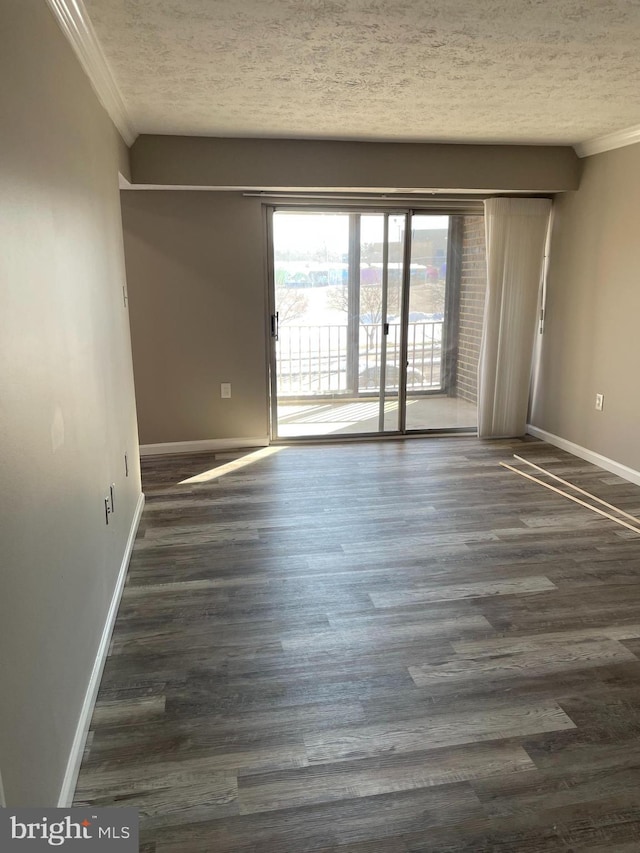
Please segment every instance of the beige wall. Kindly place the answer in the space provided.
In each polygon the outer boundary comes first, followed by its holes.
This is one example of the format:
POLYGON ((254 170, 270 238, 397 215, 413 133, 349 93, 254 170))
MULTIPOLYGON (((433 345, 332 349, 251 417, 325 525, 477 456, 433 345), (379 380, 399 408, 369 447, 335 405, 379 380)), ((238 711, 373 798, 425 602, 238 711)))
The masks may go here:
POLYGON ((373 189, 427 189, 470 191, 552 192, 577 189, 582 165, 571 147, 468 145, 314 141, 266 139, 233 139, 142 135, 131 148, 132 181, 136 184, 230 188, 262 187, 266 188, 373 189))
POLYGON ((140 442, 144 445, 219 439, 267 438, 268 432, 266 251, 265 226, 260 199, 243 197, 242 193, 180 190, 124 190, 121 194, 140 442), (220 398, 220 382, 232 382, 232 399, 220 398))
POLYGON ((124 273, 118 188, 119 138, 95 97, 70 48, 43 0, 4 0, 0 36, 0 114, 3 118, 0 164, 0 510, 0 768, 8 805, 56 805, 94 660, 140 490, 128 319, 122 300, 124 273), (105 527, 103 498, 111 482, 116 484, 116 512, 109 527, 105 527), (123 455, 129 452, 130 476, 125 480, 123 455))
POLYGON ((580 191, 556 199, 550 261, 547 313, 536 392, 533 403, 531 422, 538 427, 640 471, 640 442, 637 435, 640 422, 640 395, 636 392, 640 370, 640 240, 638 236, 638 212, 640 208, 640 144, 586 158, 580 191), (596 412, 594 406, 596 392, 605 394, 604 412, 596 412))
POLYGON ((263 216, 260 201, 231 193, 164 191, 125 191, 121 192, 140 440, 142 444, 227 438, 267 437, 266 296, 263 216), (232 399, 220 399, 221 382, 232 382, 232 399))

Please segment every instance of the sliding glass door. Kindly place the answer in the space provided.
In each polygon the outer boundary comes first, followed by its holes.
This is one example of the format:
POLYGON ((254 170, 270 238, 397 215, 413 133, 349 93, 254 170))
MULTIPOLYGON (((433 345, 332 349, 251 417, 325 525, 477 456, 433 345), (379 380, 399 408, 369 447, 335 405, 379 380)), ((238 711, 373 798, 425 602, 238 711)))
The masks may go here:
POLYGON ((385 213, 300 212, 276 211, 273 215, 273 312, 271 320, 273 341, 272 388, 272 419, 276 438, 377 433, 398 430, 399 332, 398 320, 402 288, 402 265, 405 216, 385 213))
POLYGON ((443 216, 416 212, 276 210, 272 212, 272 352, 271 373, 273 438, 283 438, 384 434, 475 427, 475 403, 457 396, 457 362, 460 289, 462 221, 481 217, 443 216))

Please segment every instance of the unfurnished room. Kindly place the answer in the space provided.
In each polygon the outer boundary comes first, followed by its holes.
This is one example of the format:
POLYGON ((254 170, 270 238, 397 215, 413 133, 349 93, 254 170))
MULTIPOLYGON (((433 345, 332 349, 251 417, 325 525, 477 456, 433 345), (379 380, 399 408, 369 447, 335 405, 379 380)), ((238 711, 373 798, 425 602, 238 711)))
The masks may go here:
POLYGON ((640 849, 640 277, 640 4, 629 0, 403 0, 0 0, 0 849, 64 848, 180 853, 634 853, 640 849))

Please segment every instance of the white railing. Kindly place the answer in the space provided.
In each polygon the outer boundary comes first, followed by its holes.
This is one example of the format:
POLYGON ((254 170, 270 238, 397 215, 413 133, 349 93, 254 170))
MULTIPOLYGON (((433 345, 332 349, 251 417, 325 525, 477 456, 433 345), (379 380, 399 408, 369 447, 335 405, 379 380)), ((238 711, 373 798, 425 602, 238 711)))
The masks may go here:
MULTIPOLYGON (((357 387, 348 388, 348 329, 346 325, 330 325, 308 326, 280 325, 277 346, 277 380, 279 398, 379 391, 382 348, 382 330, 380 324, 364 325, 359 326, 357 387)), ((408 391, 435 390, 441 388, 441 363, 442 321, 410 323, 408 327, 408 353, 407 386, 408 391)), ((400 348, 400 324, 390 324, 387 336, 385 386, 387 391, 398 391, 400 348)))

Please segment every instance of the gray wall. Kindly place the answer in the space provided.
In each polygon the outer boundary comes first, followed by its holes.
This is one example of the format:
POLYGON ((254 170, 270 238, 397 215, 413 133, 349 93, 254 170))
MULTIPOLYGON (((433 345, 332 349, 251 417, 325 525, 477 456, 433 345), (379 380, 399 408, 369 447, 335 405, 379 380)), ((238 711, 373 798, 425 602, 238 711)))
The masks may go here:
POLYGON ((554 192, 575 189, 579 184, 581 164, 572 148, 565 146, 538 146, 349 142, 265 139, 235 139, 141 135, 131 148, 132 181, 136 184, 218 188, 343 189, 409 189, 413 188, 472 191, 554 192))
POLYGON ((142 444, 213 439, 268 437, 267 394, 265 239, 261 202, 232 193, 128 190, 121 193, 140 439, 142 444), (221 382, 232 382, 232 399, 220 399, 221 382))
POLYGON ((640 240, 638 236, 638 212, 640 208, 640 144, 586 158, 581 188, 556 199, 551 249, 546 319, 537 384, 530 421, 536 426, 640 471, 640 396, 637 389, 640 372, 640 240), (604 412, 596 412, 594 406, 596 392, 605 394, 604 412))
POLYGON ((133 185, 201 187, 200 191, 128 190, 121 192, 136 388, 141 444, 154 444, 215 439, 266 438, 268 433, 265 237, 260 200, 232 192, 205 191, 203 187, 379 188, 502 189, 529 192, 576 188, 582 165, 570 147, 444 145, 140 136, 131 149, 131 169, 133 185), (220 399, 220 382, 232 382, 232 400, 220 399))
POLYGON ((2 118, 0 170, 0 561, 2 575, 0 605, 0 767, 8 805, 51 805, 57 802, 80 712, 140 490, 128 316, 122 301, 124 270, 117 170, 123 153, 121 142, 43 0, 3 0, 0 36, 0 114, 2 118), (103 498, 111 482, 116 484, 116 513, 110 526, 105 527, 103 498), (123 454, 129 452, 130 476, 125 480, 123 454))

